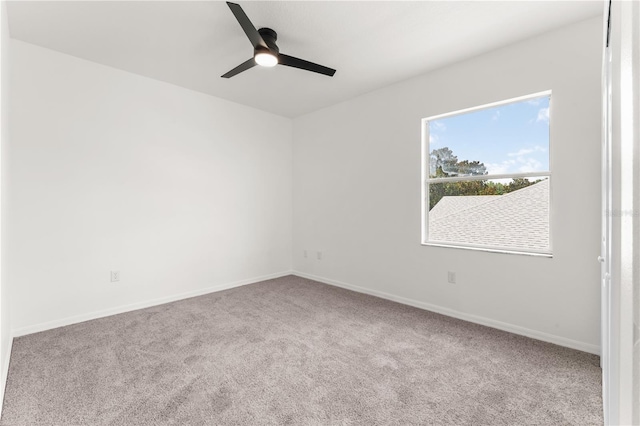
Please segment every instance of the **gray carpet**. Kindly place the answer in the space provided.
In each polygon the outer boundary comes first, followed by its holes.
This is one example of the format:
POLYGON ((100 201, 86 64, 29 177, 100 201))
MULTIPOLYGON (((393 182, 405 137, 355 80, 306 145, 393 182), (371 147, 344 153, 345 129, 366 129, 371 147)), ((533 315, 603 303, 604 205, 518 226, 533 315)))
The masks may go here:
POLYGON ((376 298, 291 276, 17 338, 14 342, 1 425, 248 425, 271 424, 331 425, 601 425, 601 374, 598 357, 376 298))

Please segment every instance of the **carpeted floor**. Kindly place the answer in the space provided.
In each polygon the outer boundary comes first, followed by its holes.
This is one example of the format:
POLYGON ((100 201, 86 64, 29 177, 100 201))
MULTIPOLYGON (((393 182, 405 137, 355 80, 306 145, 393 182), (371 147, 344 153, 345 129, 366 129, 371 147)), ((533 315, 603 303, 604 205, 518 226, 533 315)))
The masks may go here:
POLYGON ((376 298, 291 276, 17 338, 14 342, 1 425, 250 425, 273 424, 326 425, 600 425, 603 421, 601 410, 601 372, 598 357, 376 298))

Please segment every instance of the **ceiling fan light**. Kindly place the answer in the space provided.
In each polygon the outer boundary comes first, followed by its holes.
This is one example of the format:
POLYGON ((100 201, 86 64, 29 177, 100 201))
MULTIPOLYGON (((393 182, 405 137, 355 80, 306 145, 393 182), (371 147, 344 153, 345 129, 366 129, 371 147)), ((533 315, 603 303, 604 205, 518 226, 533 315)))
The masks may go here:
POLYGON ((256 63, 261 66, 266 67, 272 67, 276 65, 277 65, 278 61, 277 57, 271 53, 269 52, 261 52, 256 54, 254 58, 256 63))

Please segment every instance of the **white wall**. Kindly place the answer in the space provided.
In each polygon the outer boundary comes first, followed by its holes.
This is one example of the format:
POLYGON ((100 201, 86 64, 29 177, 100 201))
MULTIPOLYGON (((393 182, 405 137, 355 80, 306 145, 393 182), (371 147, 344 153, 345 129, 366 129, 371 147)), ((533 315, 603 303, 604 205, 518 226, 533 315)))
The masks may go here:
POLYGON ((12 72, 11 239, 12 328, 19 335, 188 294, 197 294, 214 288, 281 274, 291 270, 291 202, 292 120, 14 40, 12 41, 12 72), (121 270, 121 282, 110 283, 110 270, 121 270))
POLYGON ((10 39, 6 6, 6 1, 1 1, 0 6, 0 131, 0 244, 0 401, 3 400, 4 390, 8 369, 12 338, 9 310, 9 282, 7 276, 8 265, 7 234, 9 173, 8 163, 9 157, 9 112, 10 66, 10 39))
POLYGON ((414 78, 294 120, 294 268, 300 274, 440 311, 595 353, 599 350, 599 270, 600 200, 600 88, 602 20, 598 17, 414 78), (552 89, 553 107, 551 129, 553 259, 420 246, 421 184, 420 180, 421 118, 542 91, 552 89), (447 271, 457 271, 457 285, 447 284, 447 271), (323 251, 323 260, 317 260, 317 250, 323 251))

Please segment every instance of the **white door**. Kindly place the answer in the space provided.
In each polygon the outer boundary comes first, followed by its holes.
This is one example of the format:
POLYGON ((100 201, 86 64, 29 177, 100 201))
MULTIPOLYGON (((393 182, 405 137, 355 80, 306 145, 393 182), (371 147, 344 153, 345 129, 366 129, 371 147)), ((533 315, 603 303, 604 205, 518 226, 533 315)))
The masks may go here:
POLYGON ((603 115, 602 128, 602 165, 601 174, 602 186, 601 190, 602 196, 602 220, 601 253, 598 259, 601 263, 601 363, 603 378, 603 401, 604 421, 605 425, 609 425, 609 400, 610 356, 609 352, 611 335, 610 331, 611 273, 611 248, 612 210, 611 127, 611 50, 608 45, 610 32, 610 2, 606 2, 605 10, 603 68, 602 77, 602 111, 603 115))

